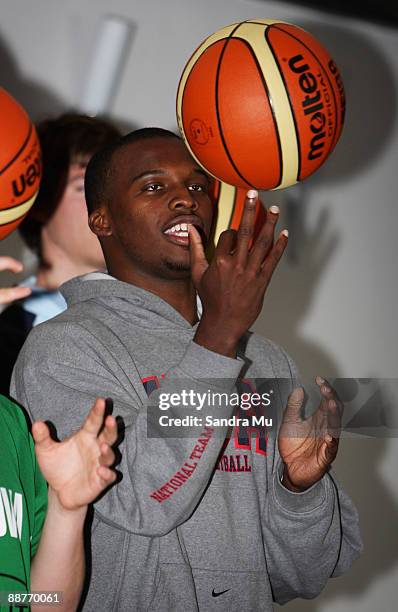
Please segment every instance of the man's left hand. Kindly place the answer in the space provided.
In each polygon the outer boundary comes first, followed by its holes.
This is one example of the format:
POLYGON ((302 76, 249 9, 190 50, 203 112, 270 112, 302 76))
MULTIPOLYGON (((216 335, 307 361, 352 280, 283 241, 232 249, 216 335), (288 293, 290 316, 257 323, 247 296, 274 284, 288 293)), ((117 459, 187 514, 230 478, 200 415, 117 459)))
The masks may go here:
POLYGON ((322 399, 316 412, 306 419, 302 419, 301 412, 304 399, 304 392, 302 388, 297 388, 290 394, 280 430, 278 440, 280 455, 284 465, 283 483, 285 487, 295 492, 302 492, 320 480, 328 470, 337 454, 343 409, 343 405, 338 396, 328 382, 318 376, 316 382, 320 388, 322 399))

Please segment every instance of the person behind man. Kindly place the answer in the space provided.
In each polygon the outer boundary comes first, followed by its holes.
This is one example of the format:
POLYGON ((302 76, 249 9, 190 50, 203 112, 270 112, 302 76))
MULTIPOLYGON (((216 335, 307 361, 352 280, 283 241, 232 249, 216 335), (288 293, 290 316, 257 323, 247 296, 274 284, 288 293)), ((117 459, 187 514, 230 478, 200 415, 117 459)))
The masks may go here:
POLYGON ((203 246, 210 234, 214 212, 209 195, 209 178, 190 156, 181 139, 169 131, 153 128, 131 133, 93 157, 86 171, 86 196, 91 230, 100 238, 109 274, 89 274, 70 281, 61 288, 69 306, 65 312, 32 331, 20 354, 13 375, 12 391, 35 418, 51 418, 61 436, 68 435, 97 391, 114 400, 115 412, 123 417, 126 427, 122 450, 122 480, 96 503, 92 533, 92 574, 84 610, 111 609, 166 612, 272 610, 272 601, 283 603, 295 597, 314 598, 330 577, 344 573, 361 552, 361 541, 355 507, 329 471, 337 451, 342 404, 325 380, 317 378, 321 396, 319 407, 307 420, 300 417, 304 393, 298 385, 295 365, 280 347, 248 331, 260 313, 268 284, 288 241, 286 230, 274 237, 279 210, 273 206, 266 212, 266 222, 251 249, 257 192, 249 191, 239 232, 228 230, 222 234, 210 265, 205 259, 203 246), (269 429, 259 425, 253 438, 248 427, 207 426, 207 417, 231 417, 236 407, 224 399, 215 410, 210 400, 204 401, 199 412, 193 400, 198 397, 229 397, 236 388, 258 379, 268 379, 273 391, 273 415, 284 411, 283 420, 269 429), (199 425, 192 423, 168 435, 160 415, 170 418, 200 415, 199 425), (182 409, 175 401, 186 392, 192 400, 182 409), (201 300, 203 311, 199 319, 196 296, 201 300), (167 413, 160 409, 160 402, 168 399, 167 413), (66 401, 74 410, 64 411, 66 401))
POLYGON ((65 114, 55 119, 49 119, 38 124, 37 129, 42 151, 43 175, 39 193, 33 207, 18 229, 25 243, 34 251, 38 258, 38 272, 24 281, 25 298, 6 309, 0 316, 0 341, 2 349, 2 367, 0 373, 0 393, 8 394, 12 370, 20 349, 32 327, 62 312, 67 305, 58 290, 61 284, 74 277, 94 270, 104 270, 104 259, 97 239, 87 227, 87 210, 84 195, 84 175, 86 166, 90 158, 95 152, 118 139, 120 133, 113 125, 104 120, 77 114, 65 114))
MULTIPOLYGON (((41 421, 33 424, 34 446, 23 410, 7 398, 0 396, 0 610, 20 610, 23 602, 30 601, 21 598, 20 594, 52 592, 46 603, 63 603, 52 608, 71 612, 76 610, 81 595, 85 571, 85 558, 83 538, 83 529, 88 506, 104 489, 114 482, 116 475, 110 467, 114 461, 114 455, 111 445, 115 443, 117 435, 115 418, 107 416, 104 425, 105 401, 98 398, 81 428, 74 435, 60 443, 51 439, 47 425, 41 421), (43 475, 49 484, 48 491, 43 475)), ((31 608, 49 610, 48 605, 38 605, 31 608)))
MULTIPOLYGON (((110 468, 115 458, 111 445, 115 444, 117 435, 115 419, 109 415, 105 418, 105 401, 98 398, 80 430, 62 443, 55 442, 50 436, 48 426, 40 421, 33 424, 34 445, 23 410, 7 398, 0 396, 0 610, 26 610, 29 606, 23 606, 22 594, 28 595, 30 591, 42 592, 51 591, 46 604, 59 600, 58 610, 75 611, 80 597, 84 577, 85 565, 83 542, 83 528, 88 504, 115 481, 116 475, 110 468), (43 475, 49 483, 48 491, 43 475)), ((20 288, 0 288, 0 302, 4 304, 21 297, 20 288)), ((3 255, 0 259, 0 270, 20 271, 21 263, 3 255)), ((32 609, 50 609, 47 605, 43 607, 39 605, 32 609)))

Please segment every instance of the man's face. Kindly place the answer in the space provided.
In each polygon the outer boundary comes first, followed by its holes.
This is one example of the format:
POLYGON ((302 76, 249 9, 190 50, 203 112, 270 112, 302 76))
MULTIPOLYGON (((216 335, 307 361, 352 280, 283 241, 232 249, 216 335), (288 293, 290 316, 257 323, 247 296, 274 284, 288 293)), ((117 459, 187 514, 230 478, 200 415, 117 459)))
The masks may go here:
POLYGON ((108 265, 111 270, 113 261, 117 261, 118 269, 112 272, 119 272, 120 262, 125 266, 130 266, 133 273, 154 278, 173 279, 190 277, 190 257, 187 224, 191 223, 197 227, 205 238, 209 237, 213 213, 213 206, 209 196, 209 178, 190 156, 184 144, 180 139, 156 137, 131 144, 116 152, 113 160, 114 174, 114 185, 107 211, 110 223, 112 248, 108 250, 108 265))

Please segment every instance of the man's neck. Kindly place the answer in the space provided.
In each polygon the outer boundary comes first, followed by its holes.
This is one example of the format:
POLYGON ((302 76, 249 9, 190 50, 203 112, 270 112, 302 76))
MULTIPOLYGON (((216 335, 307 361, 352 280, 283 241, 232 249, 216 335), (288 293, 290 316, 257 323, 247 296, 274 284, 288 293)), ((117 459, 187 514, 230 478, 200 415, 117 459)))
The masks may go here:
POLYGON ((156 295, 161 298, 174 308, 185 319, 193 326, 198 320, 196 291, 192 283, 190 278, 180 279, 169 279, 155 278, 139 273, 123 274, 121 275, 109 268, 109 273, 117 279, 139 287, 148 291, 156 295))

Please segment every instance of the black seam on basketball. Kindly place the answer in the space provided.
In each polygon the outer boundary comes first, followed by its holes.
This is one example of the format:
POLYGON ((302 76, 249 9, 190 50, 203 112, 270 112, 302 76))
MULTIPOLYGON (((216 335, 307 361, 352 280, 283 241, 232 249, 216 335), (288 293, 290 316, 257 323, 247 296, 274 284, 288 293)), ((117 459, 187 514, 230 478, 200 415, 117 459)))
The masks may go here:
POLYGON ((0 213, 3 211, 9 211, 13 209, 17 208, 23 205, 33 198, 36 192, 34 193, 33 193, 23 201, 17 204, 10 206, 6 208, 2 208, 0 209, 0 213))
MULTIPOLYGON (((201 54, 196 61, 192 66, 190 71, 187 77, 182 95, 181 102, 181 121, 185 136, 187 131, 185 127, 184 114, 183 109, 184 99, 188 83, 191 77, 192 72, 195 67, 197 63, 204 53, 220 42, 226 40, 225 38, 221 39, 215 41, 208 46, 201 54)), ((186 64, 187 65, 201 45, 199 45, 186 64)), ((180 79, 179 85, 177 90, 178 92, 182 78, 183 74, 180 79)), ((193 147, 189 144, 190 148, 193 147)), ((185 73, 185 67, 183 73, 185 73)), ((197 155, 194 153, 195 157, 197 155)))
POLYGON ((249 50, 251 55, 253 58, 257 68, 259 75, 264 87, 269 103, 274 124, 275 132, 277 143, 279 155, 279 167, 280 169, 278 181, 271 187, 267 189, 273 189, 278 186, 281 182, 283 174, 283 163, 281 143, 280 138, 278 126, 274 112, 272 104, 272 97, 268 89, 267 84, 262 71, 261 67, 253 50, 249 43, 246 40, 239 37, 235 37, 237 38, 246 45, 249 50))
MULTIPOLYGON (((287 92, 289 103, 292 115, 295 129, 297 146, 298 156, 298 169, 296 178, 298 182, 300 180, 301 166, 302 161, 301 157, 300 142, 298 127, 289 89, 286 82, 278 60, 275 53, 271 42, 268 37, 268 31, 274 26, 270 25, 264 33, 266 38, 269 48, 274 58, 277 67, 279 71, 280 75, 285 87, 285 91, 287 92)), ((279 139, 279 132, 278 137, 279 139)))
POLYGON ((218 94, 219 80, 222 61, 224 54, 229 42, 236 31, 244 22, 240 22, 231 32, 228 37, 225 38, 225 43, 220 55, 216 72, 215 87, 215 105, 217 122, 221 140, 223 144, 225 152, 233 168, 237 174, 248 186, 253 187, 253 186, 241 173, 234 162, 226 143, 221 125, 221 121, 219 109, 218 94))
MULTIPOLYGON (((330 87, 332 94, 334 102, 334 107, 335 115, 338 119, 339 116, 338 111, 338 107, 334 90, 332 83, 325 69, 324 69, 321 61, 315 53, 301 40, 292 34, 276 26, 276 29, 290 36, 296 40, 306 48, 317 61, 322 71, 325 75, 330 87)), ((338 121, 336 120, 335 124, 335 128, 334 132, 333 137, 330 142, 330 146, 324 159, 325 161, 333 149, 336 143, 335 139, 337 132, 337 125, 338 121)))
MULTIPOLYGON (((180 78, 178 84, 177 91, 179 91, 181 83, 182 80, 187 66, 191 61, 194 56, 200 48, 205 42, 204 40, 203 42, 199 44, 190 56, 188 60, 186 62, 180 78)), ((176 109, 178 112, 178 98, 177 96, 176 103, 176 109)), ((182 108, 182 102, 184 94, 184 91, 183 94, 181 102, 181 110, 182 108)), ((208 47, 206 47, 206 49, 211 47, 214 43, 208 47)), ((189 78, 189 74, 187 78, 188 79, 189 78)), ((194 66, 197 63, 195 62, 194 66)), ((185 87, 184 90, 185 92, 185 87)))
POLYGON ((22 145, 14 156, 0 171, 0 175, 8 169, 18 157, 23 150, 26 146, 29 140, 32 133, 33 127, 33 125, 31 121, 30 123, 28 133, 28 134, 24 141, 22 145))
MULTIPOLYGON (((192 72, 193 68, 195 67, 198 60, 197 59, 191 68, 190 72, 187 76, 184 89, 182 93, 181 104, 181 120, 184 136, 186 131, 185 129, 184 120, 183 106, 186 88, 192 72)), ((186 63, 178 83, 177 92, 179 91, 184 74, 187 66, 191 61, 194 56, 198 50, 205 42, 204 40, 195 50, 190 57, 186 63)), ((213 46, 220 41, 216 41, 208 46, 201 54, 198 59, 200 58, 202 54, 213 46)), ((177 115, 178 117, 178 98, 177 96, 176 105, 177 115)))
POLYGON ((283 22, 278 22, 274 24, 267 24, 254 21, 247 20, 247 21, 241 23, 244 23, 260 25, 265 28, 269 28, 273 26, 282 25, 284 25, 283 22))

